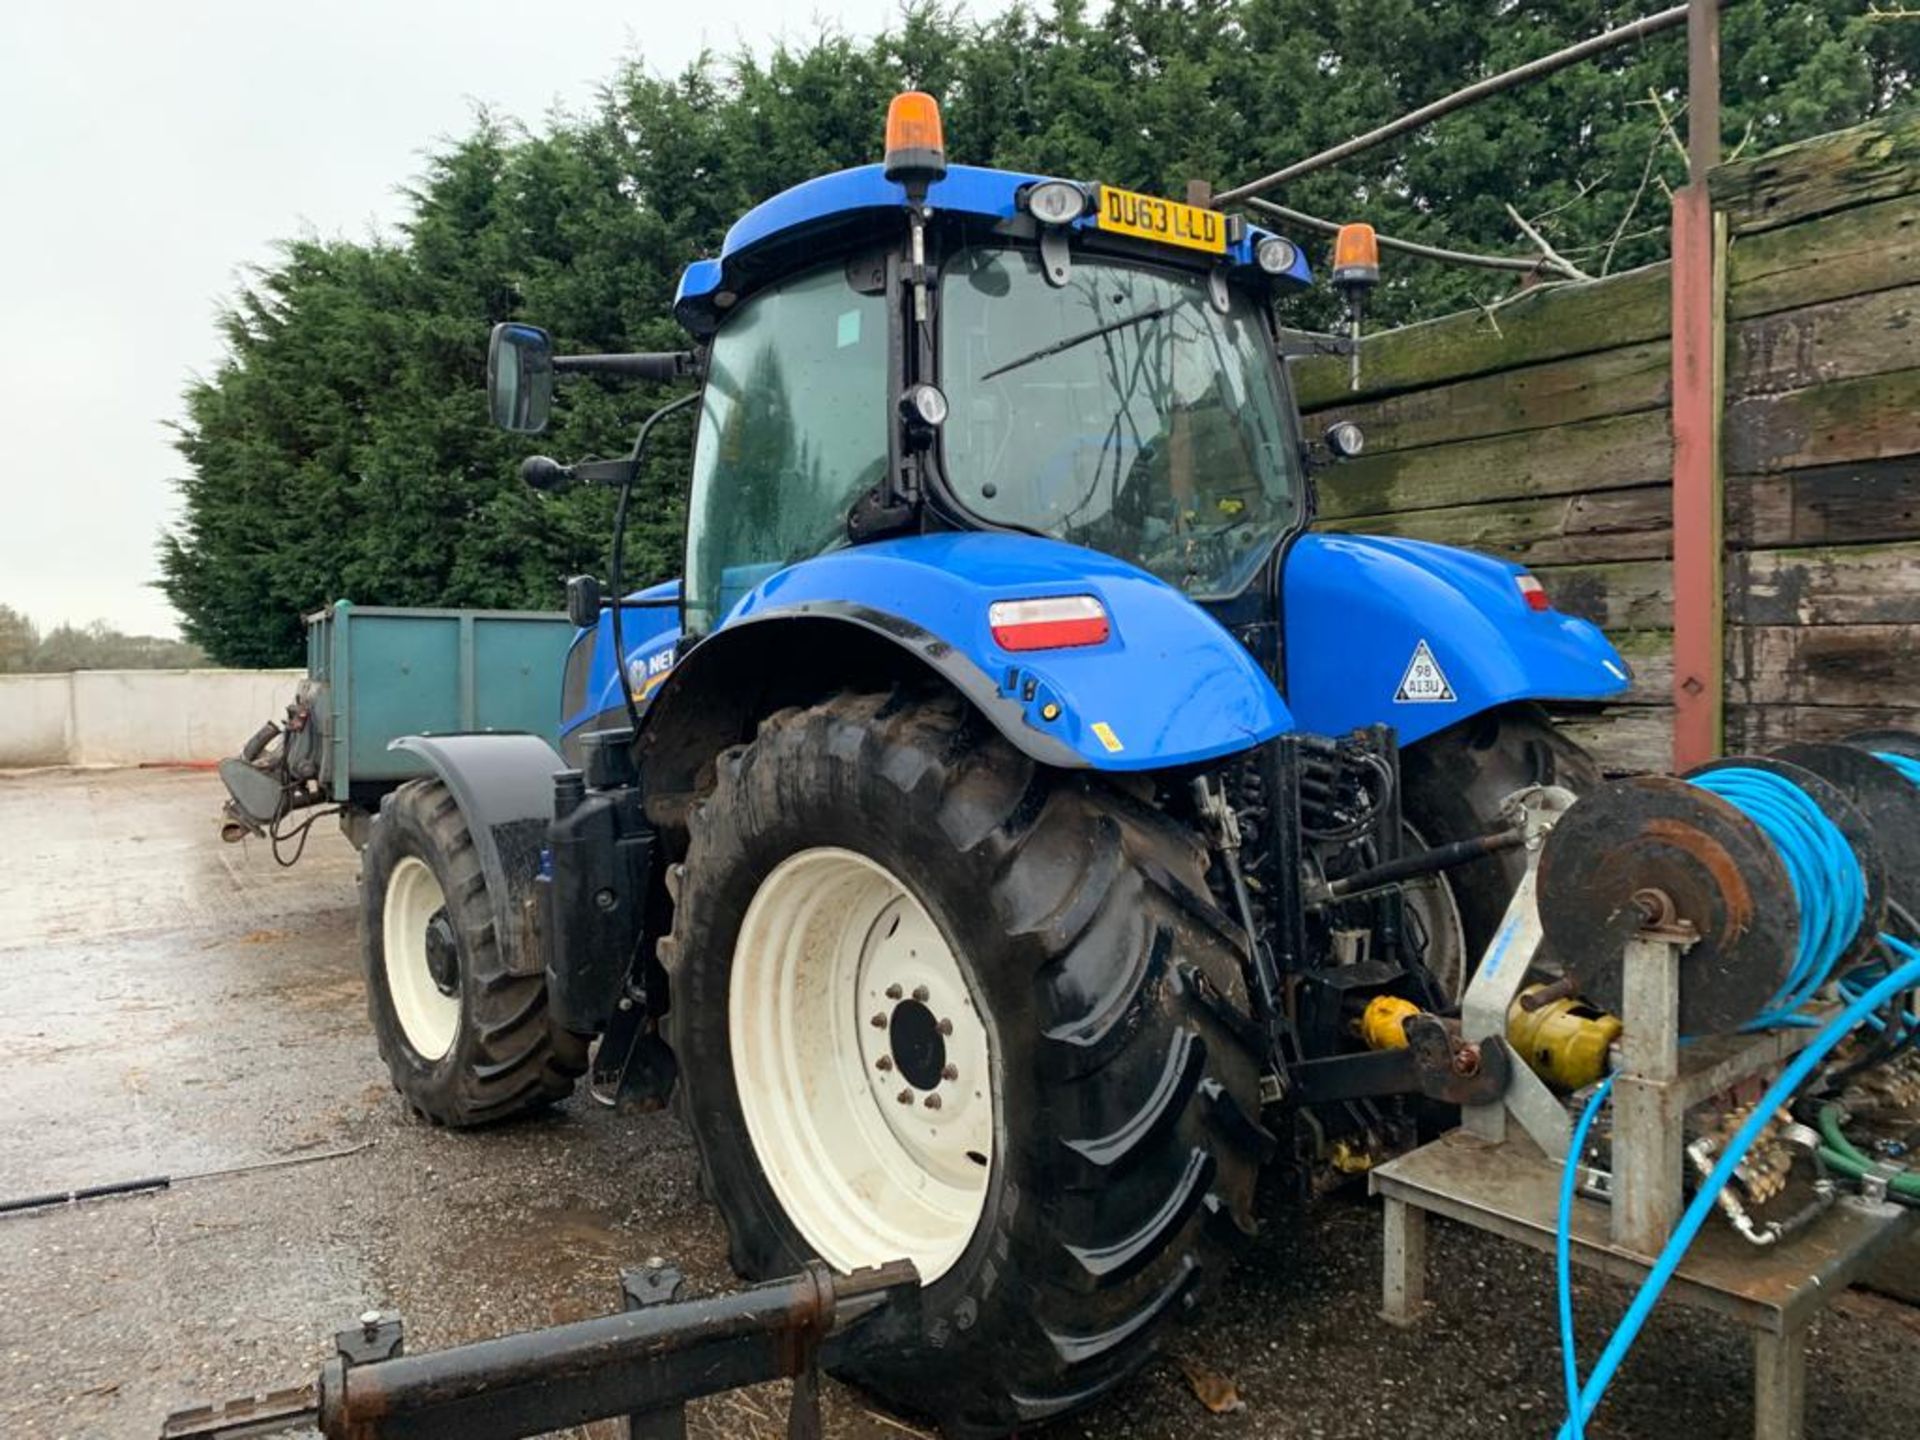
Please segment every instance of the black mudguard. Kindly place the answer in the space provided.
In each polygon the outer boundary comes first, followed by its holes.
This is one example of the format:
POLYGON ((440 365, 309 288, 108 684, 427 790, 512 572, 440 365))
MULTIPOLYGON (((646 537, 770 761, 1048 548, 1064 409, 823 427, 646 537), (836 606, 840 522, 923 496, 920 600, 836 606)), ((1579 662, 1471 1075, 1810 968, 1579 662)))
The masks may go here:
POLYGON ((554 776, 567 765, 545 740, 529 734, 476 734, 445 736, 407 736, 393 741, 391 747, 417 754, 449 788, 471 830, 486 883, 500 947, 508 974, 542 974, 547 964, 540 936, 536 883, 554 807, 554 776))

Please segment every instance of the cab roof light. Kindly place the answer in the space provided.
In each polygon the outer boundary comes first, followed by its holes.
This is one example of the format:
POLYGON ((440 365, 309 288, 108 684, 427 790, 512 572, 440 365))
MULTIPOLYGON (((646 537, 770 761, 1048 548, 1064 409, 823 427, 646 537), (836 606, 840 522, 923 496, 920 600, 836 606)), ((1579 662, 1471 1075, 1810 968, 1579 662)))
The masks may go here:
POLYGON ((1551 602, 1541 582, 1531 574, 1523 573, 1515 576, 1515 582, 1526 605, 1533 611, 1544 612, 1552 608, 1551 602))
POLYGON ((1380 267, 1377 237, 1372 225, 1364 223, 1350 223, 1340 227, 1336 237, 1331 278, 1336 287, 1366 287, 1379 282, 1380 267))
POLYGON ((944 176, 947 170, 941 115, 937 103, 931 95, 920 91, 906 91, 893 97, 888 109, 885 131, 884 175, 888 180, 912 186, 924 186, 944 176))
POLYGON ((1089 594, 993 602, 987 615, 994 640, 1002 649, 1013 652, 1092 646, 1106 642, 1111 632, 1109 617, 1100 601, 1089 594))

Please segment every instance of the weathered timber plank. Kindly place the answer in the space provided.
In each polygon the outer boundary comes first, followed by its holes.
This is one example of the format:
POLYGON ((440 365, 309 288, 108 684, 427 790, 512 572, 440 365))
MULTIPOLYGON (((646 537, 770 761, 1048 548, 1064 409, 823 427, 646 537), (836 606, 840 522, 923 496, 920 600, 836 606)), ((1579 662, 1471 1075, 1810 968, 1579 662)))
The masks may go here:
POLYGON ((1920 730, 1920 710, 1888 707, 1767 705, 1728 705, 1726 719, 1726 742, 1729 753, 1759 754, 1793 741, 1837 741, 1861 730, 1898 729, 1920 730))
POLYGON ((1728 698, 1736 703, 1862 706, 1920 709, 1920 624, 1781 626, 1737 626, 1728 633, 1728 698))
POLYGON ((1671 771, 1673 712, 1671 705, 1610 707, 1597 713, 1578 712, 1555 717, 1558 728, 1594 755, 1607 775, 1671 771))
POLYGON ((1740 319, 1910 283, 1920 271, 1920 199, 1906 196, 1844 210, 1815 220, 1736 238, 1729 247, 1728 315, 1740 319))
POLYGON ((1908 369, 1773 394, 1748 397, 1728 405, 1725 422, 1725 468, 1730 473, 1762 473, 1920 452, 1920 369, 1908 369))
POLYGON ((1890 459, 1808 469, 1771 476, 1728 476, 1726 489, 1728 543, 1740 549, 1875 542, 1920 538, 1920 454, 1890 459))
POLYGON ((1607 636, 1630 666, 1633 682, 1619 699, 1622 704, 1670 704, 1672 700, 1673 672, 1672 631, 1662 630, 1617 631, 1607 636))
POLYGON ((1656 484, 1670 475, 1671 445, 1667 412, 1656 410, 1579 422, 1557 428, 1550 437, 1525 433, 1359 457, 1326 472, 1318 488, 1322 515, 1334 519, 1548 495, 1562 495, 1656 484))
POLYGON ((1727 612, 1730 623, 1760 626, 1777 625, 1815 626, 1920 623, 1920 540, 1887 544, 1746 551, 1727 557, 1727 612))
POLYGON ((1653 484, 1633 489, 1468 505, 1390 514, 1347 517, 1325 522, 1323 529, 1404 536, 1485 551, 1529 565, 1660 558, 1671 556, 1671 488, 1653 484))
MULTIPOLYGON (((1790 310, 1731 326, 1728 333, 1727 394, 1732 399, 1920 367, 1920 283, 1790 310)), ((1920 264, 1912 273, 1920 278, 1920 264)))
POLYGON ((1580 565, 1544 566, 1535 570, 1557 609, 1588 619, 1609 632, 1670 628, 1672 621, 1672 566, 1668 560, 1641 560, 1580 565))
POLYGON ((1664 339, 1545 363, 1316 412, 1308 421, 1313 431, 1341 420, 1354 420, 1364 428, 1369 453, 1382 453, 1465 439, 1550 428, 1577 421, 1664 407, 1670 399, 1671 352, 1664 339))
POLYGON ((1752 233, 1869 202, 1920 193, 1920 110, 1907 112, 1777 149, 1768 153, 1719 167, 1708 176, 1714 206, 1727 214, 1733 235, 1752 233))
POLYGON ((1306 411, 1570 356, 1665 338, 1670 327, 1667 266, 1663 263, 1591 282, 1539 287, 1491 311, 1465 311, 1379 333, 1362 342, 1362 390, 1348 392, 1348 360, 1343 357, 1317 356, 1292 362, 1291 368, 1299 406, 1306 411))

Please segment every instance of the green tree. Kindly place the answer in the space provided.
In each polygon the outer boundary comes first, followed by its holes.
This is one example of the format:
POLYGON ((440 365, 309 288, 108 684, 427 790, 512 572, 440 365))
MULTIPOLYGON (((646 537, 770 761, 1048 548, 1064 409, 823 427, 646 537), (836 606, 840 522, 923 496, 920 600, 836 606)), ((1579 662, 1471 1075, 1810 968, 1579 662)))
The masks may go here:
MULTIPOLYGON (((873 41, 833 33, 656 75, 635 61, 616 70, 593 107, 531 131, 489 115, 429 160, 397 235, 371 243, 295 240, 237 296, 223 319, 224 363, 188 390, 181 432, 183 521, 161 541, 162 586, 183 615, 187 635, 224 664, 297 662, 302 613, 343 595, 364 603, 553 607, 564 574, 605 567, 611 502, 603 492, 535 496, 517 482, 517 462, 535 448, 570 457, 617 452, 666 388, 566 385, 551 434, 533 445, 487 426, 481 380, 489 324, 522 316, 549 327, 564 349, 670 349, 684 341, 669 312, 677 275, 751 205, 800 180, 877 157, 887 97, 910 84, 941 97, 952 157, 1178 194, 1190 177, 1231 185, 1323 148, 1476 79, 1647 11, 1612 0, 1221 0, 1057 0, 975 22, 958 10, 918 7, 873 41)), ((1669 33, 1459 113, 1417 135, 1301 181, 1274 199, 1334 219, 1369 219, 1385 232, 1472 249, 1526 251, 1506 205, 1535 222, 1560 251, 1593 272, 1645 263, 1665 253, 1666 190, 1686 179, 1668 124, 1684 129, 1685 44, 1669 33)), ((1873 23, 1854 0, 1770 0, 1725 11, 1725 141, 1752 150, 1855 122, 1908 100, 1920 62, 1920 24, 1873 23)), ((663 427, 637 492, 628 566, 643 581, 678 573, 688 427, 663 427)), ((1390 324, 1497 297, 1513 277, 1392 259, 1375 314, 1390 324)), ((1291 319, 1324 321, 1326 298, 1306 297, 1291 319)))

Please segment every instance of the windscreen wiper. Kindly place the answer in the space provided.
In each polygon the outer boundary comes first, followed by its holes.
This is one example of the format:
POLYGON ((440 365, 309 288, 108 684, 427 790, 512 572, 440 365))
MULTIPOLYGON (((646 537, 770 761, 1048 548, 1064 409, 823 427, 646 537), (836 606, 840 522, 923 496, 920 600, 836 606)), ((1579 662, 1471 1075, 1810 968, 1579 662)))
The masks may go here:
POLYGON ((1157 319, 1167 314, 1170 306, 1160 305, 1116 319, 1084 332, 1063 339, 985 372, 977 378, 984 381, 1067 350, 1118 330, 1157 319))

